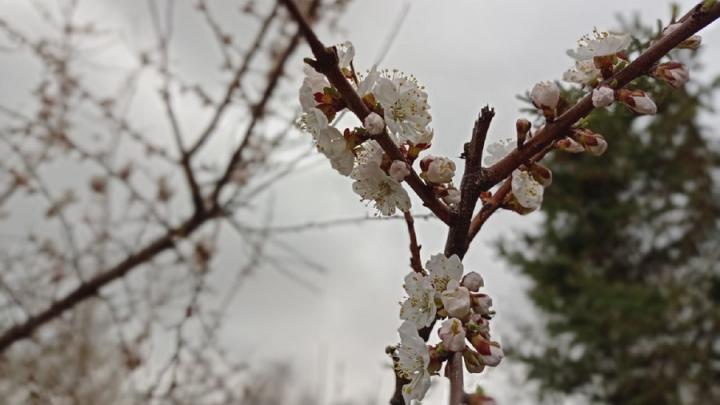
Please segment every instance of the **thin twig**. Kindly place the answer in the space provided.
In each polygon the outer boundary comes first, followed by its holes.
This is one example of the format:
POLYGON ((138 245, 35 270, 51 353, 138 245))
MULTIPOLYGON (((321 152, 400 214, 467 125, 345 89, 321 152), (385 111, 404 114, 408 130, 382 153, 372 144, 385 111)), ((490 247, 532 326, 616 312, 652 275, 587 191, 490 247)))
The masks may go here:
POLYGON ((407 225, 410 241, 410 249, 411 255, 410 264, 412 269, 416 272, 420 274, 425 274, 421 262, 420 250, 421 246, 418 244, 417 237, 414 225, 414 220, 412 214, 408 211, 404 211, 404 217, 407 225))

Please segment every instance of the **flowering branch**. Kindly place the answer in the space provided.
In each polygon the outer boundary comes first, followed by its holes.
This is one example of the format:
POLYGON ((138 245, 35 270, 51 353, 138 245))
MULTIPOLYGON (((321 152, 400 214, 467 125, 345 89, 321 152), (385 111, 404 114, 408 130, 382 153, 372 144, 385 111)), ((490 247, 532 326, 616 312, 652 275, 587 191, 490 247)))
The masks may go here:
POLYGON ((539 162, 553 149, 574 153, 603 154, 607 148, 606 140, 579 122, 596 108, 606 107, 617 101, 639 114, 656 114, 657 107, 644 92, 625 88, 634 79, 649 74, 678 88, 689 78, 686 68, 677 62, 659 63, 666 54, 676 47, 698 47, 701 39, 693 34, 720 17, 720 4, 704 1, 677 23, 667 27, 662 36, 630 63, 625 53, 632 39, 627 35, 598 32, 581 40, 576 51, 568 52, 576 61, 576 67, 565 74, 565 79, 588 87, 592 91, 569 109, 557 84, 549 81, 538 83, 530 93, 532 102, 545 118, 545 124, 533 134, 531 122, 521 118, 516 122, 517 139, 489 146, 485 169, 481 164, 487 135, 495 111, 484 106, 475 123, 470 141, 464 145, 465 170, 458 190, 453 184, 456 164, 448 158, 428 155, 419 160, 420 175, 412 167, 421 152, 429 149, 433 131, 427 127, 431 120, 425 91, 414 78, 394 71, 378 71, 374 68, 364 77, 359 77, 353 65, 354 49, 349 42, 330 48, 325 47, 302 17, 292 0, 280 0, 288 9, 311 47, 315 60, 306 59, 306 77, 300 90, 300 100, 304 113, 301 122, 336 171, 353 179, 353 190, 365 200, 371 200, 383 215, 391 215, 398 209, 404 212, 410 236, 411 264, 413 271, 406 275, 403 286, 408 297, 401 305, 400 345, 389 349, 395 369, 396 387, 390 403, 397 405, 422 399, 429 388, 431 375, 438 375, 443 365, 450 382, 450 405, 460 405, 463 401, 484 403, 486 398, 480 393, 466 395, 463 389, 463 364, 469 373, 481 373, 485 366, 498 366, 504 354, 498 342, 491 340, 489 322, 494 315, 491 298, 479 291, 485 282, 475 271, 464 274, 463 259, 472 240, 492 214, 502 207, 525 215, 541 207, 544 189, 552 184, 552 172, 539 162), (408 196, 401 183, 406 181, 429 209, 449 227, 444 253, 431 256, 423 269, 408 196), (339 112, 346 109, 353 112, 363 125, 341 132, 332 123, 339 112), (437 321, 443 321, 438 331, 440 343, 427 345, 437 321), (484 206, 475 214, 478 198, 484 206), (489 191, 503 181, 493 194, 489 191))
MULTIPOLYGON (((335 88, 349 108, 360 120, 364 121, 371 111, 350 83, 341 70, 336 52, 322 43, 314 32, 312 28, 305 20, 302 14, 292 0, 280 0, 287 8, 299 26, 300 30, 311 48, 316 60, 306 60, 316 71, 324 75, 335 88)), ((431 187, 424 183, 416 172, 410 167, 410 172, 405 180, 427 207, 440 219, 447 224, 451 222, 452 212, 435 195, 431 187)), ((381 132, 373 137, 392 160, 406 161, 405 157, 384 128, 381 132)))
MULTIPOLYGON (((602 85, 617 90, 639 77, 648 74, 661 58, 697 32, 720 17, 720 4, 713 5, 709 10, 703 7, 704 2, 697 5, 681 19, 678 26, 670 33, 660 38, 632 62, 612 76, 603 81, 602 85)), ((538 131, 532 139, 520 148, 516 148, 503 159, 487 169, 487 174, 480 184, 481 190, 487 191, 508 176, 521 165, 554 141, 563 138, 574 124, 591 113, 595 107, 590 93, 552 122, 548 122, 543 128, 538 131)))

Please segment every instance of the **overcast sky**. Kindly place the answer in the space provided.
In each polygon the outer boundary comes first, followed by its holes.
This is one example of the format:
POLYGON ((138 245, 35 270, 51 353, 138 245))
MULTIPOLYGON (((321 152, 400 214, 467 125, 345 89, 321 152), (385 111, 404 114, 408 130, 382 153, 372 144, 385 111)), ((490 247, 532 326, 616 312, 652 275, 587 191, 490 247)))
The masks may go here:
MULTIPOLYGON (((397 342, 398 302, 403 298, 402 279, 408 271, 408 241, 404 223, 398 221, 347 226, 286 236, 285 240, 327 267, 327 274, 307 274, 307 278, 322 289, 319 293, 307 290, 270 271, 258 272, 246 283, 234 304, 222 338, 235 355, 256 364, 272 359, 289 359, 299 366, 299 383, 325 391, 325 398, 376 396, 384 404, 394 385, 384 347, 397 342)), ((475 117, 485 103, 495 107, 496 115, 490 130, 490 141, 512 136, 521 103, 515 98, 540 80, 559 79, 572 62, 564 53, 583 35, 595 28, 606 29, 616 27, 616 14, 640 13, 646 23, 668 18, 671 1, 649 0, 608 0, 598 1, 552 0, 539 1, 467 0, 457 1, 413 0, 408 15, 381 68, 395 68, 414 75, 427 87, 435 132, 432 153, 456 158, 470 134, 475 117)), ((465 259, 466 270, 479 271, 485 278, 486 291, 491 295, 498 315, 491 323, 492 331, 502 341, 504 337, 517 336, 519 326, 539 319, 524 295, 527 282, 510 271, 498 258, 490 244, 502 236, 512 236, 515 229, 530 229, 538 223, 540 212, 522 218, 512 213, 499 213, 490 220, 465 259)), ((287 179, 274 191, 275 224, 294 224, 306 221, 363 216, 374 212, 360 203, 350 187, 351 181, 336 174, 324 163, 287 179)), ((356 48, 355 66, 364 71, 372 64, 395 20, 408 2, 396 0, 355 0, 341 21, 346 35, 340 36, 321 31, 327 43, 351 40, 356 48)), ((525 403, 516 382, 502 365, 480 377, 486 389, 503 404, 525 403)), ((134 20, 147 11, 123 5, 119 2, 97 2, 98 15, 110 15, 137 40, 146 34, 134 20)), ((201 73, 203 56, 208 47, 193 40, 193 27, 182 24, 183 12, 179 11, 178 36, 182 50, 178 55, 201 73)), ((417 221, 423 259, 442 250, 445 237, 444 228, 434 221, 417 221)), ((713 27, 703 32, 703 57, 709 74, 720 74, 720 30, 713 27)), ((436 387, 426 403, 442 403, 443 389, 436 387)), ((291 60, 298 67, 309 52, 304 46, 291 60)), ((230 265, 239 259, 227 253, 219 261, 230 265)), ((0 0, 1 7, 15 7, 14 0, 0 0)), ((695 2, 680 1, 681 9, 686 10, 695 2)), ((423 213, 422 206, 415 200, 413 212, 423 213)), ((623 134, 606 134, 612 149, 612 138, 623 134)), ((226 242, 225 250, 234 248, 230 242, 226 242)), ((468 390, 477 378, 467 381, 468 390)))

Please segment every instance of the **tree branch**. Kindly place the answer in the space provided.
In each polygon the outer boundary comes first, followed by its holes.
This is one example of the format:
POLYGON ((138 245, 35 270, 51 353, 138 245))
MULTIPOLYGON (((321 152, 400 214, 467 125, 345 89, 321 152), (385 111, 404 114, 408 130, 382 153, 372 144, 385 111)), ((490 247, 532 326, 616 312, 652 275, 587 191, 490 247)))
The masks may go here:
MULTIPOLYGON (((706 11, 702 10, 702 2, 681 19, 681 25, 675 30, 659 39, 627 66, 602 83, 614 89, 622 88, 633 80, 645 74, 664 56, 685 40, 706 26, 720 17, 720 4, 716 4, 706 11)), ((534 137, 521 148, 515 149, 503 159, 487 169, 487 175, 481 182, 480 187, 482 191, 486 191, 507 177, 517 168, 552 142, 565 136, 567 132, 574 124, 594 110, 592 102, 592 95, 588 94, 554 121, 546 124, 534 137)))
POLYGON ((4 352, 10 346, 17 341, 30 336, 37 328, 60 316, 86 299, 96 295, 102 287, 123 276, 136 267, 150 260, 159 254, 172 247, 177 239, 186 237, 199 228, 204 222, 219 215, 219 212, 208 211, 198 216, 194 216, 178 227, 167 232, 136 253, 132 254, 113 267, 101 272, 78 286, 68 294, 39 313, 30 317, 22 323, 4 332, 0 337, 0 353, 4 352))
MULTIPOLYGON (((293 18, 298 24, 300 31, 308 43, 316 60, 311 63, 312 67, 327 77, 328 81, 336 88, 351 111, 362 121, 371 112, 342 73, 338 65, 337 54, 332 50, 325 47, 314 32, 292 0, 279 0, 286 6, 293 18)), ((415 170, 411 167, 411 173, 405 180, 427 207, 442 221, 449 224, 452 220, 453 215, 446 205, 436 197, 431 187, 422 181, 415 170)), ((386 131, 374 138, 391 159, 405 161, 404 156, 386 131)))
POLYGON ((495 114, 493 109, 487 106, 482 109, 474 126, 471 141, 464 146, 465 168, 461 184, 461 198, 458 210, 458 214, 449 229, 445 249, 445 256, 456 254, 461 258, 466 254, 469 244, 468 231, 473 213, 475 209, 478 198, 481 191, 479 185, 483 175, 481 164, 485 142, 490 124, 495 114))

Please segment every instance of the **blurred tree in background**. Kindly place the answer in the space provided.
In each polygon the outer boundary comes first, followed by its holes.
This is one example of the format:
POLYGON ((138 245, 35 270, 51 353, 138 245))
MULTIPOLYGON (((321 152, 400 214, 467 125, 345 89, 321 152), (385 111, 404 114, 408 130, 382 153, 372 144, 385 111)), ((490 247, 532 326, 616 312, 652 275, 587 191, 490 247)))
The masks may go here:
MULTIPOLYGON (((501 254, 521 273, 531 277, 530 299, 547 314, 547 338, 544 342, 535 336, 522 342, 529 349, 518 349, 517 357, 529 366, 529 378, 540 382, 541 396, 550 393, 586 394, 593 402, 620 404, 720 404, 720 352, 720 198, 716 181, 720 160, 715 135, 701 124, 703 111, 711 112, 711 97, 720 82, 704 83, 696 79, 681 92, 651 80, 638 81, 637 87, 647 91, 658 106, 658 115, 651 118, 639 117, 621 106, 595 111, 589 118, 588 127, 607 137, 609 151, 597 160, 573 154, 554 154, 549 164, 555 176, 553 187, 547 188, 541 223, 535 232, 522 234, 519 241, 500 243, 501 254)), ((637 18, 631 22, 622 21, 623 29, 638 38, 656 37, 657 31, 645 27, 637 18)), ((678 51, 672 57, 699 71, 697 53, 678 51)))

